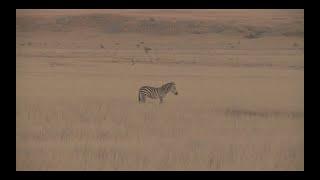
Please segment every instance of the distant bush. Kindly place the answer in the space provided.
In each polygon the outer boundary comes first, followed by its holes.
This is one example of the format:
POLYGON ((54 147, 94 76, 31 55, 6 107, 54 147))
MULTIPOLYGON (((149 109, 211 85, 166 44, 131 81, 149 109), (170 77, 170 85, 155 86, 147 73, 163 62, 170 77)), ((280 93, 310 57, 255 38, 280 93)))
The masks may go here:
POLYGON ((56 19, 56 24, 62 25, 66 25, 70 24, 71 20, 71 17, 60 17, 56 19))

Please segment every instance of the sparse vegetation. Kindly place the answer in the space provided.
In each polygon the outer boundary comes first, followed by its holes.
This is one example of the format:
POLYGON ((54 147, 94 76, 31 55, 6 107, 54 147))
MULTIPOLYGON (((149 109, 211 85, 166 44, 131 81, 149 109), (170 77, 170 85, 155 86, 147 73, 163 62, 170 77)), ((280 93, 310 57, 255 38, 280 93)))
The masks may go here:
POLYGON ((148 53, 151 49, 152 51, 152 49, 148 47, 144 47, 145 54, 146 53, 148 53))
POLYGON ((243 37, 250 39, 259 38, 260 36, 260 34, 255 32, 251 32, 249 33, 245 36, 243 37))
POLYGON ((152 17, 150 17, 149 19, 150 21, 154 21, 156 20, 152 17))

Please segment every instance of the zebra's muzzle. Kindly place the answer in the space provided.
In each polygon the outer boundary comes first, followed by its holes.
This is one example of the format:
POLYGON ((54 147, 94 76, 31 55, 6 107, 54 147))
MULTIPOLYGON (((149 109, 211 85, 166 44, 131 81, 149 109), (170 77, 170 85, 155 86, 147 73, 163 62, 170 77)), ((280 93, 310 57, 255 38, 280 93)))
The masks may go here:
POLYGON ((176 92, 173 94, 178 95, 178 92, 176 92))

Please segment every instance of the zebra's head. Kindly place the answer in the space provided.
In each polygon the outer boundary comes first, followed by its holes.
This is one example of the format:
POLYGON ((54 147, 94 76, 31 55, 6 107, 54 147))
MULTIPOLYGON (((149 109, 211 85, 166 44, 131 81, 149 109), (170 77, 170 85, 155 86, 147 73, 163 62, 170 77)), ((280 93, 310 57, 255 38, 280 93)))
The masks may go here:
POLYGON ((173 82, 169 83, 171 84, 170 90, 173 94, 178 95, 178 92, 176 88, 176 84, 173 82))

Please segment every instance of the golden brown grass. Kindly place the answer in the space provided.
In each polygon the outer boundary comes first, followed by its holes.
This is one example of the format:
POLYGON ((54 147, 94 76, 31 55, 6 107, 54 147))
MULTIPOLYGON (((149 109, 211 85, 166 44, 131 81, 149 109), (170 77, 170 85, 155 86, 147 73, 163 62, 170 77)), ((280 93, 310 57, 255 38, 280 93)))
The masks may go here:
MULTIPOLYGON (((291 75, 280 79, 276 79, 277 75, 273 73, 268 74, 260 73, 264 78, 246 78, 245 74, 254 74, 258 76, 258 72, 247 70, 237 73, 239 77, 231 77, 232 68, 224 70, 216 69, 217 74, 221 73, 222 77, 206 78, 206 72, 201 71, 202 77, 182 77, 176 78, 177 87, 179 91, 179 96, 169 95, 161 105, 156 101, 150 101, 145 104, 138 104, 137 97, 140 76, 129 75, 119 78, 98 75, 84 78, 64 76, 53 78, 38 76, 19 78, 17 90, 21 96, 17 96, 17 169, 24 170, 68 170, 219 170, 303 170, 303 130, 304 126, 303 117, 302 96, 295 96, 304 92, 301 86, 302 79, 299 71, 293 71, 291 75), (269 88, 276 85, 276 89, 269 88)), ((104 69, 132 68, 121 65, 107 65, 104 69)), ((175 73, 188 69, 179 67, 170 67, 175 69, 175 73)), ((151 82, 157 82, 156 78, 145 77, 151 82)))
MULTIPOLYGON (((16 170, 304 170, 304 70, 303 35, 271 35, 250 39, 242 35, 229 33, 161 35, 138 33, 103 33, 92 30, 75 30, 71 32, 21 31, 17 29, 17 71, 16 170), (179 95, 175 96, 171 94, 166 97, 163 104, 148 99, 146 104, 139 104, 137 91, 142 85, 159 86, 169 81, 175 81, 179 95), (146 55, 144 47, 152 48, 146 55)), ((300 16, 294 13, 286 12, 281 15, 294 25, 293 17, 300 16)), ((254 20, 255 13, 251 11, 248 15, 251 24, 260 24, 258 20, 254 20)), ((238 22, 246 22, 242 11, 240 19, 233 19, 238 22)), ((217 11, 218 20, 223 22, 223 16, 217 11)), ((285 19, 276 19, 274 23, 285 22, 285 19)), ((157 22, 160 17, 155 13, 153 17, 157 22)), ((237 11, 233 11, 230 15, 236 17, 237 11)), ((131 13, 135 16, 143 16, 138 13, 131 13)), ((204 12, 199 18, 207 17, 204 12)), ((256 12, 257 17, 262 18, 260 13, 256 12)), ((228 11, 219 11, 225 15, 228 11)), ((272 24, 272 19, 265 18, 272 24)), ((182 12, 180 16, 187 17, 182 12)))

